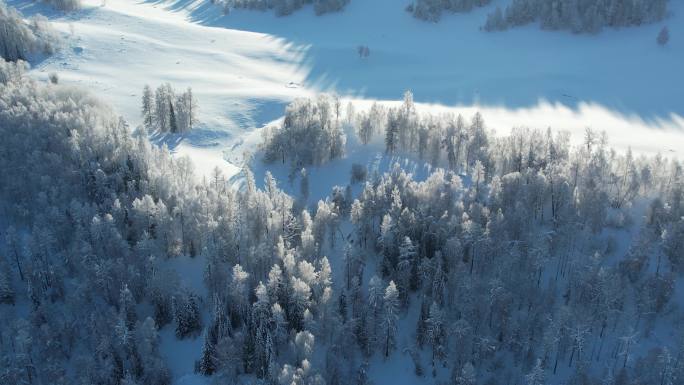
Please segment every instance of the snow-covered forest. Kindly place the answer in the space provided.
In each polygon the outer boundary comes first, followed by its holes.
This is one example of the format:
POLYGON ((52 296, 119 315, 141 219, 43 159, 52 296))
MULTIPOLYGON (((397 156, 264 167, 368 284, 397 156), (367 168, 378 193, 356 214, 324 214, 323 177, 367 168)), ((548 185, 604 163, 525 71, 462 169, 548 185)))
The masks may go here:
POLYGON ((677 75, 684 57, 684 2, 662 0, 154 0, 0 0, 0 385, 684 385, 684 158, 684 80, 677 75))
MULTIPOLYGON (((489 13, 483 27, 484 31, 499 31, 536 22, 545 30, 569 30, 575 33, 596 33, 605 27, 617 28, 642 25, 659 21, 666 17, 668 0, 513 0, 502 8, 499 4, 493 12, 489 13)), ((282 16, 288 15, 312 2, 316 15, 343 10, 350 0, 211 0, 221 6, 225 14, 230 13, 230 9, 244 8, 258 10, 274 10, 277 15, 282 16)), ((419 19, 432 22, 438 22, 444 12, 461 13, 491 4, 491 0, 416 0, 406 5, 406 10, 419 19)))
POLYGON ((666 17, 668 0, 559 0, 555 1, 535 0, 514 0, 503 10, 499 7, 488 16, 483 28, 488 31, 502 30, 535 22, 539 23, 542 29, 555 30, 569 30, 575 33, 596 33, 606 26, 616 28, 642 25, 659 21, 666 17))
MULTIPOLYGON (((407 354, 412 359, 415 376, 447 384, 504 383, 680 383, 684 378, 681 290, 676 288, 684 270, 684 173, 680 162, 659 157, 639 157, 609 149, 607 137, 588 129, 582 146, 570 147, 567 133, 516 129, 509 136, 495 137, 489 133, 483 116, 435 116, 417 111, 408 92, 400 107, 377 106, 356 113, 352 104, 343 108, 334 96, 298 101, 289 107, 281 131, 308 137, 306 130, 327 132, 314 140, 336 142, 332 126, 355 130, 361 143, 381 142, 386 152, 428 158, 434 167, 425 180, 417 180, 397 163, 385 173, 369 175, 358 194, 332 194, 310 210, 280 190, 270 173, 259 190, 250 170, 244 169, 245 184, 239 191, 228 187, 220 171, 198 183, 190 159, 171 157, 167 148, 157 148, 89 93, 69 86, 43 84, 26 78, 20 65, 3 62, 0 93, 3 178, 0 191, 5 226, 0 281, 2 305, 2 383, 170 384, 170 371, 160 352, 159 332, 169 328, 176 339, 201 338, 204 344, 195 371, 222 384, 249 378, 257 382, 287 384, 368 384, 369 361, 407 354), (184 256, 204 265, 204 290, 184 287, 168 262, 184 256)), ((345 140, 331 146, 293 141, 285 150, 286 158, 304 164, 318 164, 344 155, 345 140)))
POLYGON ((33 56, 43 54, 51 54, 59 47, 60 41, 59 35, 55 32, 46 18, 40 15, 33 16, 29 20, 25 20, 22 14, 14 8, 4 3, 4 1, 0 3, 0 35, 0 58, 11 61, 22 60, 27 60, 33 56))
POLYGON ((468 12, 477 7, 481 7, 491 3, 491 0, 416 0, 415 3, 409 5, 407 9, 408 11, 413 13, 416 18, 428 21, 437 22, 441 17, 442 13, 446 11, 453 12, 468 12))
POLYGON ((263 11, 272 9, 278 16, 286 16, 300 9, 308 4, 313 4, 314 11, 318 15, 324 14, 330 12, 337 12, 343 10, 350 0, 211 0, 212 2, 221 5, 224 13, 229 13, 231 9, 238 9, 243 8, 263 11))
POLYGON ((288 159, 294 168, 299 168, 312 165, 320 165, 344 155, 346 139, 343 129, 342 105, 338 97, 330 97, 322 94, 317 100, 301 99, 295 101, 287 107, 283 124, 281 129, 274 127, 266 128, 263 133, 264 139, 264 159, 268 162, 280 161, 284 163, 288 159))
MULTIPOLYGON (((598 33, 605 27, 617 28, 635 26, 657 22, 663 20, 667 15, 668 0, 513 0, 503 6, 497 5, 494 11, 489 13, 482 28, 486 31, 501 31, 514 27, 526 25, 532 23, 538 23, 543 30, 569 30, 575 33, 598 33)), ((417 0, 406 8, 416 17, 425 21, 438 22, 445 11, 454 12, 468 12, 477 7, 482 7, 490 4, 491 0, 417 0)))

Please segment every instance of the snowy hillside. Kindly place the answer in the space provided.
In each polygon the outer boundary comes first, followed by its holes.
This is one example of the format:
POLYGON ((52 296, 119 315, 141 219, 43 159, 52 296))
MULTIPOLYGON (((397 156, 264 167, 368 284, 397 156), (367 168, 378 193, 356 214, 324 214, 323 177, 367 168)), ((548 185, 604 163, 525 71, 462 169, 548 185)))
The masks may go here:
POLYGON ((684 171, 684 75, 684 0, 669 0, 669 15, 661 22, 587 35, 542 31, 535 23, 492 34, 481 29, 489 13, 511 1, 494 0, 467 13, 443 13, 438 24, 417 19, 398 0, 350 0, 342 11, 317 15, 310 3, 288 16, 239 8, 224 14, 222 3, 205 0, 84 0, 80 9, 65 13, 37 0, 6 0, 40 31, 50 31, 50 49, 32 56, 29 71, 0 60, 0 323, 10 325, 0 331, 0 380, 19 384, 96 383, 104 385, 293 384, 321 385, 442 384, 464 385, 509 383, 518 385, 647 384, 676 385, 684 381, 684 171), (159 129, 155 108, 177 119, 176 98, 190 87, 197 103, 196 124, 183 130, 159 129), (167 99, 147 93, 148 110, 143 112, 143 88, 167 85, 178 91, 167 99), (671 41, 660 46, 655 39, 667 25, 671 41))
POLYGON ((672 1, 672 16, 663 23, 671 26, 672 40, 668 47, 658 47, 654 40, 661 24, 621 30, 607 30, 597 36, 576 36, 562 32, 540 34, 534 26, 492 35, 480 32, 479 26, 489 6, 465 15, 448 15, 438 25, 415 20, 392 0, 352 1, 343 12, 316 17, 310 7, 285 18, 257 11, 237 10, 224 17, 218 8, 204 1, 151 2, 86 0, 83 10, 63 15, 26 1, 9 1, 27 15, 40 11, 49 15, 55 26, 68 36, 66 50, 36 65, 34 72, 41 77, 56 71, 65 83, 80 84, 97 91, 134 125, 141 123, 140 102, 142 86, 169 82, 178 89, 192 86, 199 101, 201 128, 179 143, 173 139, 170 144, 178 152, 204 159, 208 171, 221 164, 229 175, 234 173, 246 148, 240 145, 249 132, 281 116, 286 103, 299 96, 308 96, 321 91, 333 91, 353 98, 398 100, 405 90, 412 90, 417 102, 450 107, 469 115, 477 109, 487 116, 489 125, 503 135, 516 126, 560 129, 580 133, 587 127, 608 131, 613 145, 643 153, 669 152, 682 143, 684 83, 677 74, 684 57, 683 3, 672 1), (371 55, 361 60, 355 50, 360 43, 369 46, 371 55))

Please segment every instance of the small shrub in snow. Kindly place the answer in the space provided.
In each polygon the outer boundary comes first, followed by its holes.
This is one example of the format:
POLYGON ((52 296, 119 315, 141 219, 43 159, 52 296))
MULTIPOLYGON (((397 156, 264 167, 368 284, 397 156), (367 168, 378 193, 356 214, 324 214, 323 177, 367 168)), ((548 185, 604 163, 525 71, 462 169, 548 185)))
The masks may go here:
POLYGON ((670 36, 669 29, 665 25, 659 33, 657 38, 657 42, 660 46, 664 46, 669 42, 670 36))
POLYGON ((366 180, 367 176, 367 170, 365 166, 361 164, 354 163, 351 167, 351 183, 354 184, 362 182, 366 180))
POLYGON ((357 52, 360 58, 366 58, 370 55, 370 51, 367 45, 359 45, 357 48, 357 52))

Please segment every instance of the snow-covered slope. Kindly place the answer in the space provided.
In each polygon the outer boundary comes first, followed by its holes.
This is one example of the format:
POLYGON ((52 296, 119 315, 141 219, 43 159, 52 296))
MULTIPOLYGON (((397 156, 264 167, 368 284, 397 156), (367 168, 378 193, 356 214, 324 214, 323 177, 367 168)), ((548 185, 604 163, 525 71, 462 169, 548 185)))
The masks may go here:
POLYGON ((64 49, 58 54, 36 65, 33 72, 40 77, 47 77, 48 73, 57 72, 61 82, 81 85, 106 99, 133 125, 141 124, 140 105, 142 87, 147 84, 154 88, 167 81, 177 89, 192 88, 200 103, 201 126, 186 138, 165 138, 164 142, 172 149, 191 156, 199 166, 210 169, 219 164, 228 173, 236 172, 228 163, 222 162, 223 150, 230 148, 243 130, 258 126, 279 116, 286 102, 306 92, 296 86, 306 78, 301 66, 302 52, 284 40, 271 35, 202 26, 188 22, 184 13, 170 12, 150 3, 115 0, 106 2, 86 1, 83 10, 65 15, 51 13, 49 8, 26 1, 9 2, 27 15, 37 12, 48 13, 56 28, 68 35, 64 49))
MULTIPOLYGON (((489 126, 504 134, 513 126, 551 127, 581 134, 586 126, 607 131, 616 147, 648 153, 676 151, 684 145, 684 79, 677 73, 684 59, 684 23, 679 22, 684 7, 681 1, 672 1, 672 16, 663 23, 670 26, 672 38, 669 46, 663 48, 654 44, 659 25, 605 32, 597 36, 577 36, 564 32, 542 33, 533 26, 503 33, 484 33, 478 29, 490 7, 464 15, 450 15, 436 25, 415 20, 394 0, 352 1, 343 13, 315 17, 310 7, 286 18, 267 13, 240 10, 223 17, 219 9, 204 0, 182 0, 158 3, 126 0, 86 0, 84 10, 69 14, 48 14, 58 29, 68 35, 65 50, 35 66, 35 76, 46 77, 49 72, 57 72, 62 82, 82 85, 107 98, 129 122, 139 125, 141 86, 170 82, 177 90, 191 85, 200 104, 200 128, 183 138, 162 139, 177 153, 190 155, 206 172, 220 165, 229 176, 237 171, 244 151, 253 149, 243 144, 246 134, 281 115, 284 105, 296 96, 308 96, 321 91, 333 91, 358 99, 399 99, 403 90, 412 89, 417 102, 428 103, 431 109, 454 109, 467 115, 480 109, 489 126), (358 43, 370 46, 371 56, 361 60, 356 53, 358 43)), ((51 10, 24 0, 13 0, 8 2, 28 15, 51 10)))

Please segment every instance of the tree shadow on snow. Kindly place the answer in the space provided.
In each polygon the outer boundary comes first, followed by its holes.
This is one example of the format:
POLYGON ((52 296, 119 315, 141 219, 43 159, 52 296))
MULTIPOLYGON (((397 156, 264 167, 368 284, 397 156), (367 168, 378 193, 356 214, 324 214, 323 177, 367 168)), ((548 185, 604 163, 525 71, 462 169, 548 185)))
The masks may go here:
POLYGON ((673 37, 670 47, 657 47, 655 37, 662 24, 604 31, 598 35, 574 35, 568 32, 541 31, 534 25, 499 33, 484 33, 480 28, 492 6, 482 8, 465 15, 447 15, 438 23, 426 23, 414 19, 392 0, 353 1, 340 13, 315 16, 311 7, 305 7, 288 16, 278 18, 273 11, 234 10, 225 16, 221 8, 208 1, 184 0, 148 1, 171 10, 188 12, 191 21, 203 25, 264 33, 275 39, 292 43, 293 47, 305 48, 299 66, 307 72, 306 86, 322 91, 334 90, 341 94, 377 99, 396 100, 407 90, 412 90, 417 102, 451 105, 477 105, 515 109, 534 107, 543 102, 558 104, 577 110, 584 104, 599 105, 628 117, 636 117, 648 123, 671 121, 676 115, 684 116, 684 79, 676 75, 684 58, 684 49, 676 39, 684 40, 684 27, 672 20, 684 6, 671 3, 673 17, 668 21, 673 37), (359 58, 355 48, 360 44, 368 45, 371 53, 368 58, 359 58))

